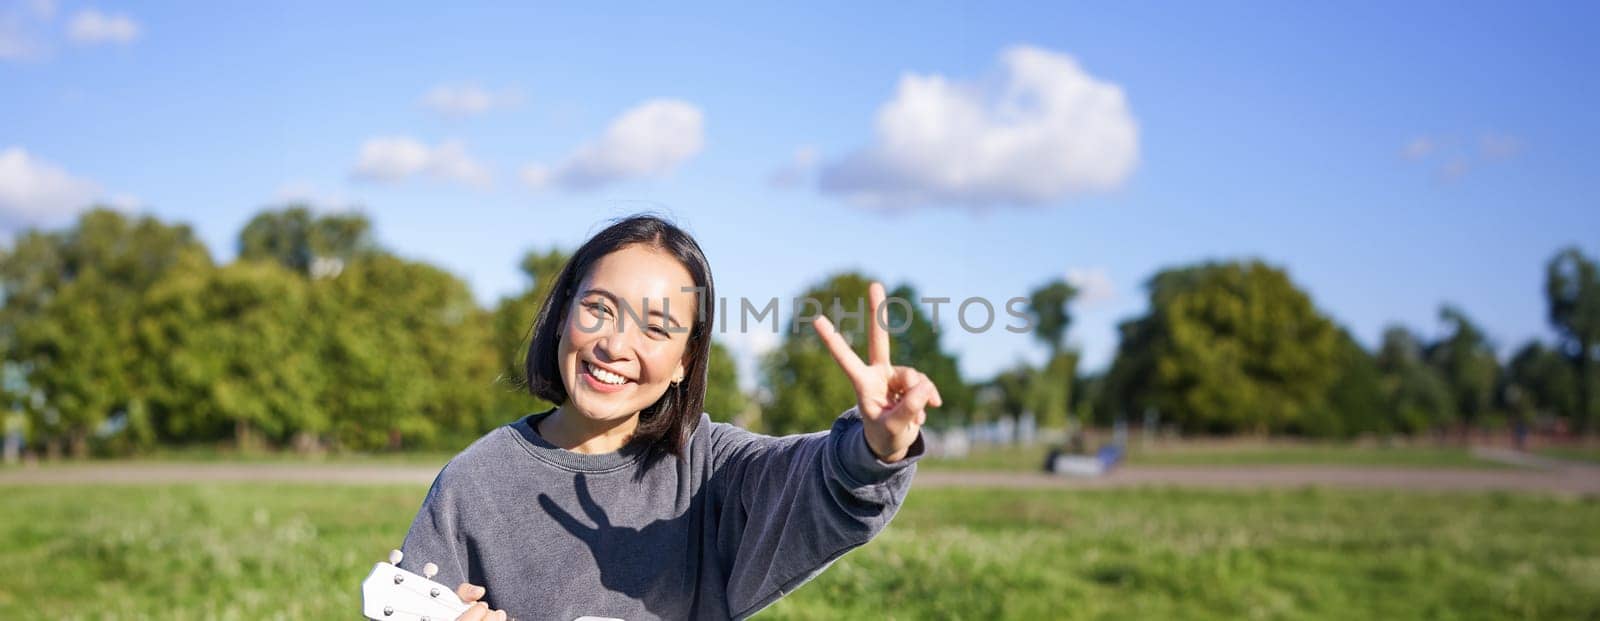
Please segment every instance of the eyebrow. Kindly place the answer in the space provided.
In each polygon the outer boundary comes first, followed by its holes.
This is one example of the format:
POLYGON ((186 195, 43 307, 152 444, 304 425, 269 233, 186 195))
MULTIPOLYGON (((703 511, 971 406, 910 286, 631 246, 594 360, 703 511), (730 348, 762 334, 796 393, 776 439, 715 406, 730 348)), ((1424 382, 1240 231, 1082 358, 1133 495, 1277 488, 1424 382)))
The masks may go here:
MULTIPOLYGON (((608 290, 600 288, 591 288, 581 292, 580 297, 585 297, 591 294, 597 294, 607 298, 619 307, 625 305, 618 297, 608 290)), ((658 316, 669 322, 675 327, 682 328, 681 324, 674 318, 659 309, 650 309, 647 315, 658 316)), ((648 307, 648 299, 645 299, 645 306, 648 307)))

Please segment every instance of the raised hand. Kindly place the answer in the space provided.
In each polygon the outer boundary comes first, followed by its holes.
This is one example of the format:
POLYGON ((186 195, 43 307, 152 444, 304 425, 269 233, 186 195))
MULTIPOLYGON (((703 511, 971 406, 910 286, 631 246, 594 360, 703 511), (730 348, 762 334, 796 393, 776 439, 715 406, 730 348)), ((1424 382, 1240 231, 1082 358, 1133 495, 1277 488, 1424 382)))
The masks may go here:
POLYGON ((863 362, 829 320, 821 315, 811 324, 829 349, 833 357, 851 381, 858 396, 858 410, 861 415, 868 444, 877 457, 887 463, 902 460, 918 435, 926 419, 926 407, 941 407, 942 401, 937 388, 927 376, 911 367, 893 366, 890 361, 890 335, 879 319, 886 295, 880 282, 872 282, 869 287, 870 311, 868 317, 869 361, 863 362))

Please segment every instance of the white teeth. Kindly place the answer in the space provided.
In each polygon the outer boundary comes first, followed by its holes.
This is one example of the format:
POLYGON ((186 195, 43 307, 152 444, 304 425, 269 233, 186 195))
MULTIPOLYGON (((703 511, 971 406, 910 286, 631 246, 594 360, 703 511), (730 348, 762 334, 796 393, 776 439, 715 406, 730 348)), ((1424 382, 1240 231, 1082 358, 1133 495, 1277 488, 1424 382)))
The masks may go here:
POLYGON ((585 362, 586 367, 589 371, 591 375, 605 383, 615 385, 624 384, 627 380, 622 376, 610 372, 585 362))

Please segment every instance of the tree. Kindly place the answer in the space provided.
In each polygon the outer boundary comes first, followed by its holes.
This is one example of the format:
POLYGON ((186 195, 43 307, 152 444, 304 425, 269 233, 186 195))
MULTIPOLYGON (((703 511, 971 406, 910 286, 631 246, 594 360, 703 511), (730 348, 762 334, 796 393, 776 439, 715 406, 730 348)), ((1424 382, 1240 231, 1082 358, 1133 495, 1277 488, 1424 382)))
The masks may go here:
POLYGON ((1454 421, 1457 410, 1450 387, 1435 368, 1425 362, 1421 341, 1407 329, 1401 326, 1390 326, 1384 331, 1383 341, 1375 361, 1380 374, 1380 385, 1385 401, 1388 405, 1385 418, 1393 429, 1405 433, 1417 433, 1435 430, 1454 421))
POLYGON ((1079 355, 1074 351, 1056 352, 1041 368, 1031 371, 1028 378, 1028 410, 1032 411, 1041 426, 1060 427, 1064 425, 1070 413, 1079 355))
POLYGON ((71 228, 55 233, 24 233, 0 269, 3 281, 5 329, 0 334, 8 366, 25 369, 23 381, 28 398, 19 399, 28 411, 31 427, 52 448, 65 438, 74 456, 87 455, 91 439, 109 423, 144 411, 142 402, 150 384, 136 376, 141 361, 134 344, 134 328, 146 290, 170 273, 211 270, 211 257, 186 225, 169 225, 149 216, 132 218, 112 209, 96 208, 83 213, 71 228))
POLYGON ((1561 353, 1537 341, 1531 341, 1518 350, 1507 365, 1506 380, 1506 405, 1511 412, 1525 421, 1538 416, 1572 416, 1578 409, 1577 381, 1572 367, 1561 353))
POLYGON ((17 235, 10 248, 0 247, 0 354, 8 361, 18 361, 18 330, 27 322, 40 317, 51 298, 71 275, 67 272, 64 255, 66 242, 64 234, 30 230, 17 235))
POLYGON ((1577 387, 1578 403, 1573 418, 1574 427, 1581 432, 1591 431, 1596 405, 1596 359, 1600 352, 1600 272, 1594 261, 1575 247, 1560 251, 1548 264, 1546 272, 1546 293, 1549 309, 1549 318, 1558 334, 1558 348, 1573 367, 1577 387))
POLYGON ((1027 308, 1034 321, 1035 329, 1034 336, 1046 345, 1050 359, 1055 359, 1064 347, 1065 336, 1070 326, 1072 318, 1068 306, 1078 293, 1077 289, 1063 280, 1054 280, 1031 292, 1029 298, 1027 308))
POLYGON ((1380 373, 1373 357, 1345 329, 1340 329, 1336 357, 1336 376, 1322 402, 1322 407, 1312 410, 1308 416, 1294 425, 1294 430, 1305 435, 1320 437, 1350 437, 1365 432, 1392 432, 1386 423, 1384 415, 1385 403, 1380 373))
POLYGON ((164 437, 179 443, 230 437, 240 449, 255 448, 267 441, 283 442, 296 433, 321 434, 328 430, 331 422, 326 409, 324 376, 307 280, 272 262, 244 261, 206 272, 178 274, 164 280, 150 293, 139 327, 139 347, 153 367, 148 373, 150 412, 164 437))
POLYGON ((384 253, 374 253, 350 264, 337 277, 314 280, 314 307, 328 380, 324 402, 335 408, 333 434, 346 446, 365 449, 450 445, 479 436, 501 420, 484 415, 498 365, 489 344, 488 318, 476 305, 466 285, 456 277, 431 265, 409 261, 384 253))
POLYGON ((519 268, 527 276, 527 285, 520 294, 501 298, 492 315, 493 331, 491 346, 496 357, 497 374, 489 411, 505 414, 529 410, 542 410, 554 405, 532 396, 527 392, 524 364, 532 336, 533 323, 550 292, 550 288, 569 259, 569 255, 560 249, 552 248, 544 252, 530 251, 524 255, 519 268))
POLYGON ((713 341, 710 348, 710 354, 704 409, 715 422, 730 422, 747 408, 749 400, 739 387, 738 369, 734 359, 728 349, 720 343, 713 341))
MULTIPOLYGON (((830 353, 809 326, 790 323, 782 344, 763 359, 762 369, 771 400, 762 408, 763 424, 770 433, 785 434, 826 429, 856 398, 853 386, 839 370, 830 353)), ((909 303, 888 302, 885 307, 886 325, 890 330, 892 364, 917 368, 938 386, 945 406, 929 412, 928 426, 947 425, 971 410, 973 399, 971 389, 961 380, 956 359, 941 349, 938 334, 921 311, 915 291, 906 284, 893 288, 890 294, 909 303)), ((869 278, 855 272, 833 275, 802 294, 799 299, 815 299, 820 306, 795 309, 808 315, 825 312, 860 356, 866 356, 869 278), (844 313, 862 313, 841 319, 844 313)))
MULTIPOLYGON (((840 372, 830 353, 811 328, 798 322, 797 316, 781 326, 784 331, 783 343, 764 357, 762 364, 764 379, 769 390, 770 402, 762 407, 762 423, 765 431, 778 435, 816 431, 828 428, 841 412, 857 402, 855 392, 848 378, 840 372)), ((797 314, 832 313, 835 300, 845 311, 852 312, 866 306, 869 280, 858 273, 844 273, 829 277, 801 294, 800 299, 816 300, 820 307, 794 309, 797 314)), ((860 320, 840 321, 833 315, 835 326, 845 335, 859 355, 866 351, 865 312, 860 320)))
POLYGON ((1285 429, 1320 407, 1337 375, 1338 330, 1281 271, 1258 261, 1206 264, 1163 271, 1150 280, 1149 314, 1122 327, 1124 338, 1108 378, 1107 398, 1114 407, 1152 406, 1187 430, 1215 432, 1245 431, 1262 432, 1285 429))
POLYGON ((34 353, 26 351, 37 345, 25 345, 24 339, 32 338, 52 299, 70 276, 65 267, 65 233, 30 230, 15 235, 9 247, 0 243, 0 381, 0 407, 30 410, 23 418, 25 427, 33 427, 28 437, 34 441, 45 435, 51 438, 49 446, 52 453, 60 453, 59 410, 38 411, 36 406, 45 395, 26 379, 34 370, 34 353))
POLYGON ((1460 422, 1470 426, 1481 422, 1493 407, 1500 373, 1499 364, 1492 347, 1481 330, 1461 310, 1446 304, 1440 311, 1440 318, 1450 332, 1442 340, 1427 347, 1425 353, 1427 361, 1436 369, 1451 391, 1452 399, 1458 410, 1460 422))
POLYGON ((1029 407, 1042 425, 1057 426, 1065 423, 1072 398, 1072 388, 1075 381, 1078 356, 1075 352, 1065 351, 1065 338, 1071 324, 1072 318, 1068 307, 1078 293, 1077 289, 1062 280, 1054 280, 1031 292, 1027 307, 1035 326, 1034 336, 1047 347, 1047 359, 1042 367, 1031 373, 1029 407))
POLYGON ((497 382, 502 370, 510 367, 510 357, 495 339, 510 312, 507 302, 494 315, 479 308, 462 280, 431 265, 406 260, 378 248, 372 240, 369 220, 359 214, 314 214, 302 204, 258 214, 239 234, 240 259, 274 261, 311 279, 310 313, 318 319, 313 328, 318 340, 330 427, 305 431, 331 434, 339 443, 356 448, 399 448, 403 446, 460 445, 519 413, 528 400, 515 394, 515 388, 497 382))
POLYGON ((1031 407, 1033 399, 1033 370, 1025 362, 1020 362, 1010 368, 1002 371, 984 385, 979 391, 984 396, 982 406, 978 411, 980 420, 991 421, 1001 418, 1014 418, 1031 407))
POLYGON ((1100 413, 1099 408, 1105 391, 1107 373, 1103 371, 1098 373, 1089 373, 1079 374, 1072 388, 1072 396, 1070 408, 1072 415, 1080 425, 1107 423, 1112 421, 1102 421, 1097 418, 1100 413))
POLYGON ((308 206, 297 204, 278 210, 263 211, 252 218, 239 235, 238 248, 240 260, 270 260, 302 274, 311 274, 315 269, 327 274, 334 274, 355 257, 374 250, 369 221, 361 214, 338 214, 314 215, 308 206))
POLYGON ((1157 395, 1151 390, 1156 384, 1156 356, 1162 336, 1162 328, 1153 313, 1140 318, 1119 323, 1118 328, 1120 336, 1118 347, 1111 366, 1102 377, 1093 406, 1095 423, 1110 424, 1157 406, 1157 395))
POLYGON ((119 408, 132 401, 132 383, 129 376, 132 309, 103 294, 113 286, 97 272, 91 271, 76 276, 58 289, 39 315, 18 328, 18 354, 27 364, 26 384, 45 398, 41 401, 27 400, 32 427, 54 443, 65 439, 73 457, 87 457, 92 436, 119 408))

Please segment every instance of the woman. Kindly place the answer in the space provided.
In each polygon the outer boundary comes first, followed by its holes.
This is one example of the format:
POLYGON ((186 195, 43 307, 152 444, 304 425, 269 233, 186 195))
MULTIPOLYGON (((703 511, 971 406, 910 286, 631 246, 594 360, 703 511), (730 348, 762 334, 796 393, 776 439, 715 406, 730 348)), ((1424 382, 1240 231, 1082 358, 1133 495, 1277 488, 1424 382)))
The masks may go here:
MULTIPOLYGON (((536 321, 525 367, 531 393, 559 406, 496 429, 469 446, 439 473, 405 539, 403 567, 416 571, 427 562, 438 564, 437 582, 457 585, 462 599, 477 602, 459 619, 573 619, 580 616, 680 619, 746 618, 809 580, 845 553, 867 542, 886 526, 906 496, 924 446, 920 433, 925 407, 941 405, 936 386, 915 369, 889 365, 888 333, 870 320, 870 361, 862 362, 825 317, 812 324, 854 386, 859 400, 826 431, 773 438, 714 421, 702 412, 716 296, 709 266, 696 242, 679 228, 652 216, 634 216, 613 224, 582 245, 558 275, 536 321)), ((883 287, 873 282, 870 295, 874 317, 883 303, 883 287)))

